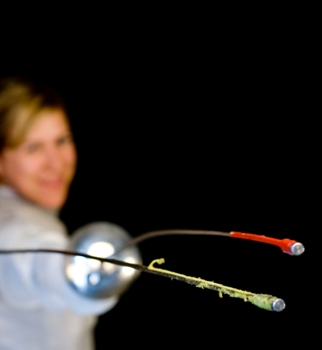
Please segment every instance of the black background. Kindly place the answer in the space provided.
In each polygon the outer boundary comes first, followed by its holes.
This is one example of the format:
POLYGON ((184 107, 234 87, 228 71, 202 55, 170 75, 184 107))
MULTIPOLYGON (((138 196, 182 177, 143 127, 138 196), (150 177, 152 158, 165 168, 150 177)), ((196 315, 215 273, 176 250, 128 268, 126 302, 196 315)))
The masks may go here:
POLYGON ((281 313, 274 313, 259 309, 238 299, 220 298, 216 292, 198 289, 180 282, 143 274, 123 296, 115 308, 101 317, 95 333, 98 349, 114 346, 138 346, 147 350, 153 346, 174 347, 230 345, 242 344, 258 346, 269 343, 291 346, 300 338, 308 339, 309 308, 315 308, 307 286, 312 282, 308 260, 312 253, 314 230, 313 218, 318 214, 312 202, 316 201, 314 178, 316 163, 314 156, 314 126, 307 120, 311 112, 305 71, 296 69, 299 65, 287 55, 258 51, 256 56, 246 56, 237 50, 226 55, 221 50, 181 49, 174 44, 170 48, 158 47, 149 50, 133 49, 134 45, 119 53, 112 50, 102 58, 99 53, 84 48, 72 57, 39 57, 33 65, 12 64, 2 68, 2 75, 25 74, 45 81, 62 93, 67 105, 79 156, 78 169, 69 198, 60 215, 71 233, 84 224, 97 221, 113 222, 123 227, 133 236, 152 230, 177 228, 251 232, 278 238, 289 238, 301 241, 307 248, 301 257, 288 256, 275 247, 222 237, 159 237, 143 243, 139 246, 145 266, 157 258, 165 257, 164 268, 254 292, 276 295, 286 301, 286 309, 281 313))

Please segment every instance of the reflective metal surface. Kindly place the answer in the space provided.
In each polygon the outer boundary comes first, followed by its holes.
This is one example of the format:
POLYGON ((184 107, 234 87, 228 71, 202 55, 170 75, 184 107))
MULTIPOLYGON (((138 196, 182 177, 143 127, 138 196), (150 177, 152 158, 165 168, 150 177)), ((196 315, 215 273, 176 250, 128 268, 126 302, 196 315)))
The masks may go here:
MULTIPOLYGON (((124 292, 137 277, 139 276, 140 272, 131 268, 114 265, 106 262, 102 263, 98 260, 90 259, 78 256, 66 256, 65 261, 65 268, 66 276, 71 286, 77 291, 82 294, 92 298, 105 298, 114 295, 118 295, 124 292)), ((78 229, 72 236, 69 249, 75 251, 80 252, 99 257, 106 258, 112 255, 114 259, 140 264, 141 262, 141 257, 138 249, 134 246, 125 249, 117 254, 113 255, 114 252, 119 250, 131 237, 124 229, 114 224, 105 222, 95 222, 78 229)))
POLYGON ((272 303, 272 307, 274 311, 279 312, 283 311, 284 310, 286 305, 285 304, 284 300, 280 299, 281 298, 276 298, 272 303))
POLYGON ((293 255, 298 256, 302 254, 305 250, 305 249, 302 243, 298 242, 294 244, 291 247, 291 251, 293 255))

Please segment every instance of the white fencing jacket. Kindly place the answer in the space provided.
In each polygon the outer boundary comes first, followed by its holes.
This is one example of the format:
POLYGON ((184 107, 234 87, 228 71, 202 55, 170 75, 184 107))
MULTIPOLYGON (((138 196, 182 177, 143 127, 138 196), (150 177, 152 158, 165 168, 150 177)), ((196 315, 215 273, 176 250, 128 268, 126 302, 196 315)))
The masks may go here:
MULTIPOLYGON (((65 277, 63 268, 64 256, 60 254, 36 253, 25 253, 27 254, 0 255, 0 350, 92 350, 94 345, 92 331, 97 319, 96 315, 102 314, 111 309, 117 303, 118 297, 95 300, 80 295, 69 286, 65 277)), ((64 226, 52 211, 42 208, 22 198, 10 187, 0 185, 0 250, 17 249, 37 249, 41 248, 66 249, 68 245, 68 237, 64 226)))

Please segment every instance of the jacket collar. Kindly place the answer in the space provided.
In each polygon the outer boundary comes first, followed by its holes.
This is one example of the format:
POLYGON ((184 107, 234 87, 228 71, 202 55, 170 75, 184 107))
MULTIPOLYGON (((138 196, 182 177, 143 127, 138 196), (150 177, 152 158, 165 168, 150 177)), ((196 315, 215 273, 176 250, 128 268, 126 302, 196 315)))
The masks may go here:
POLYGON ((50 209, 42 207, 28 200, 20 195, 16 190, 9 186, 8 185, 0 184, 0 197, 5 198, 10 198, 19 200, 24 202, 28 204, 36 207, 49 213, 50 214, 57 216, 59 215, 59 210, 54 209, 50 209))

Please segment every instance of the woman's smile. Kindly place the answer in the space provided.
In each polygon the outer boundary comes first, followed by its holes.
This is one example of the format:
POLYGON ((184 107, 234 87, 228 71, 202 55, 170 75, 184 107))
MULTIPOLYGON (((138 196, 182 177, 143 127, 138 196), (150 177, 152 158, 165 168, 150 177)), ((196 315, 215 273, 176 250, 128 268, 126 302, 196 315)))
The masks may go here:
POLYGON ((36 121, 31 127, 24 140, 20 145, 15 148, 5 148, 0 156, 0 170, 1 182, 12 187, 25 198, 42 206, 54 209, 59 209, 64 203, 67 197, 70 184, 74 176, 76 164, 76 153, 74 144, 66 117, 62 110, 48 110, 41 113, 36 121))

